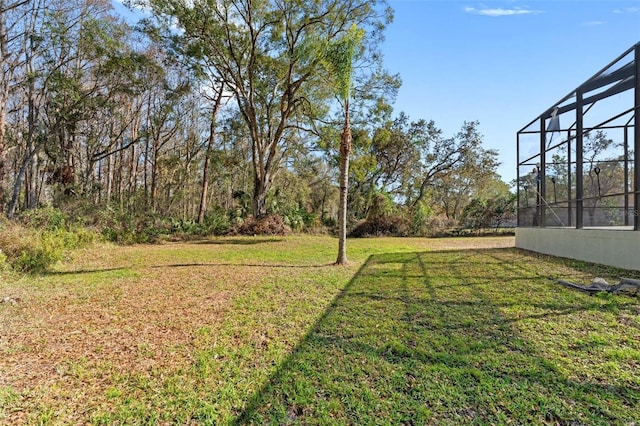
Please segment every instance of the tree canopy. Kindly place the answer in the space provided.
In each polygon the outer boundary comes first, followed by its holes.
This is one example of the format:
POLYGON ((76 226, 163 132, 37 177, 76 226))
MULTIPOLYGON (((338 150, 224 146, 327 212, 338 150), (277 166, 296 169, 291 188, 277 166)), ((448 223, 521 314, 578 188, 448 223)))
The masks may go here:
POLYGON ((84 223, 98 226, 109 237, 117 240, 153 238, 159 232, 181 231, 224 234, 251 219, 266 217, 279 229, 338 231, 340 201, 345 195, 344 226, 350 230, 363 221, 394 217, 393 224, 410 223, 408 233, 425 234, 446 224, 460 224, 467 205, 508 196, 509 188, 496 176, 497 152, 485 148, 479 122, 465 121, 457 134, 445 135, 432 120, 391 113, 400 78, 384 70, 380 44, 393 14, 384 1, 322 0, 313 1, 279 0, 206 1, 148 0, 130 6, 144 6, 144 18, 133 27, 104 0, 30 0, 0 3, 0 205, 4 215, 21 218, 40 206, 54 206, 84 223), (341 154, 345 154, 350 166, 340 168, 341 154))

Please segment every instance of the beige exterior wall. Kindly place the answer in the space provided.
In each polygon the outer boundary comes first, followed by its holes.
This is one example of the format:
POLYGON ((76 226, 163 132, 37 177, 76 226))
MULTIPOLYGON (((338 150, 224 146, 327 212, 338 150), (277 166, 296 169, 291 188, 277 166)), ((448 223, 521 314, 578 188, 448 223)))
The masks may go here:
POLYGON ((640 270, 640 231, 591 229, 549 228, 516 228, 516 247, 541 253, 562 257, 575 259, 633 270, 640 270))

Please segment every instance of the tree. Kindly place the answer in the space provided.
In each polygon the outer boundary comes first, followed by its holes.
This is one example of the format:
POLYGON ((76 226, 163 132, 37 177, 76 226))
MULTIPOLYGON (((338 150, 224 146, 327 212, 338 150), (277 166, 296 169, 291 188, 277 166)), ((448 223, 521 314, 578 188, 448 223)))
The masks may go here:
POLYGON ((496 150, 487 150, 482 147, 482 136, 478 130, 478 122, 465 122, 460 130, 454 137, 444 138, 441 131, 433 121, 420 120, 412 121, 405 114, 401 114, 393 121, 389 121, 376 130, 369 147, 369 158, 364 157, 358 161, 366 164, 356 185, 365 187, 365 191, 379 190, 391 194, 399 203, 403 203, 411 209, 415 208, 428 198, 434 196, 440 197, 436 201, 445 206, 451 204, 449 210, 452 216, 456 215, 468 200, 463 199, 473 185, 477 188, 494 178, 498 164, 496 150))
POLYGON ((267 213, 266 197, 281 163, 287 152, 299 139, 294 136, 296 132, 309 130, 305 124, 330 97, 330 93, 323 89, 321 84, 322 56, 318 50, 323 45, 340 39, 355 22, 368 32, 367 43, 372 45, 379 42, 382 30, 391 17, 389 12, 380 10, 385 3, 380 0, 359 3, 348 0, 326 0, 314 2, 303 2, 292 0, 223 0, 219 1, 197 0, 190 2, 175 0, 148 0, 147 4, 158 18, 156 24, 162 25, 183 53, 200 58, 216 73, 232 96, 247 128, 252 146, 251 155, 253 170, 253 213, 258 217, 267 213))
MULTIPOLYGON (((591 227, 597 224, 596 212, 607 194, 615 193, 620 194, 624 192, 624 171, 622 165, 623 157, 614 156, 610 149, 620 147, 602 129, 594 132, 586 132, 583 142, 584 168, 586 173, 583 178, 584 198, 583 206, 588 214, 591 227)), ((618 205, 622 204, 620 199, 618 205)))
POLYGON ((409 193, 410 206, 417 206, 427 194, 427 190, 434 187, 439 179, 453 172, 458 172, 476 162, 482 164, 485 160, 489 160, 489 168, 498 166, 495 158, 498 154, 494 151, 485 151, 482 147, 482 136, 477 129, 479 125, 478 121, 464 122, 460 131, 452 138, 443 139, 441 130, 437 129, 432 121, 428 123, 422 121, 412 124, 415 129, 411 133, 416 139, 416 143, 420 152, 420 170, 412 187, 417 188, 416 193, 409 193))
POLYGON ((351 174, 353 182, 351 186, 349 207, 352 214, 358 217, 368 217, 380 196, 387 196, 401 202, 403 189, 416 171, 419 164, 419 152, 415 143, 406 131, 409 121, 409 117, 402 113, 392 121, 387 120, 383 125, 373 130, 372 138, 362 127, 354 129, 354 140, 351 164, 353 170, 351 174))
POLYGON ((14 1, 0 0, 0 212, 4 211, 4 206, 6 186, 5 177, 7 172, 6 155, 6 129, 7 103, 9 99, 10 86, 16 66, 16 61, 19 56, 16 51, 14 43, 18 38, 14 33, 15 30, 20 28, 19 24, 24 15, 18 12, 21 7, 29 3, 29 0, 18 0, 14 1))
POLYGON ((488 199, 492 197, 509 193, 508 185, 502 181, 496 171, 499 164, 497 160, 497 150, 487 150, 481 147, 476 147, 472 152, 468 152, 464 161, 459 167, 455 167, 436 178, 432 186, 432 201, 440 206, 446 218, 456 220, 467 204, 475 197, 480 197, 488 199))
POLYGON ((515 205, 516 196, 508 193, 506 194, 498 195, 487 199, 482 197, 473 198, 463 209, 460 221, 463 227, 474 229, 491 228, 489 227, 499 228, 506 219, 513 219, 516 210, 515 205))
MULTIPOLYGON (((7 217, 12 219, 17 206, 22 182, 29 171, 32 178, 28 183, 25 193, 25 205, 36 206, 35 187, 33 176, 37 175, 34 158, 40 147, 35 139, 43 139, 37 137, 36 123, 38 114, 38 108, 36 99, 35 58, 37 54, 37 44, 36 29, 40 20, 41 11, 43 10, 42 1, 30 3, 30 9, 23 14, 22 33, 22 46, 16 50, 22 52, 23 57, 20 61, 23 65, 21 75, 13 74, 14 86, 20 87, 24 97, 15 101, 12 109, 16 112, 22 110, 24 115, 18 120, 14 120, 13 127, 15 132, 23 135, 23 147, 21 155, 16 155, 18 171, 15 175, 12 196, 7 208, 7 217), (18 123, 23 120, 22 126, 18 123)), ((4 135, 0 139, 5 140, 4 135)))
POLYGON ((327 55, 327 63, 335 81, 335 91, 342 105, 344 117, 340 141, 339 214, 339 244, 336 265, 343 265, 347 263, 346 247, 347 223, 347 204, 349 173, 349 158, 352 147, 352 139, 349 107, 350 103, 354 60, 360 49, 360 44, 364 34, 354 24, 344 36, 328 48, 327 55))
POLYGON ((214 97, 211 114, 209 134, 208 136, 204 162, 203 168, 202 187, 197 222, 201 225, 204 223, 209 189, 209 172, 214 140, 215 140, 217 116, 221 105, 224 92, 224 85, 220 85, 218 90, 214 97))
POLYGON ((38 75, 43 101, 41 119, 44 137, 44 149, 49 163, 47 170, 50 181, 57 190, 55 201, 59 203, 69 198, 92 192, 95 188, 94 173, 102 159, 111 164, 113 155, 123 159, 125 150, 142 139, 129 133, 140 109, 140 103, 135 101, 146 83, 142 77, 150 63, 146 57, 135 52, 128 43, 131 35, 131 29, 111 15, 111 4, 101 0, 81 1, 73 6, 47 11, 40 33, 41 68, 38 75))

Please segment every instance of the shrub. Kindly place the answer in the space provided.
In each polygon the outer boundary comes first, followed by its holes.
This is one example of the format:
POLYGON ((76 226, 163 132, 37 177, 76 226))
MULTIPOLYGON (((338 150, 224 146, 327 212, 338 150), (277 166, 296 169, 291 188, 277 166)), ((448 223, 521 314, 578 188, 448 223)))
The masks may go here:
POLYGON ((292 231, 284 222, 283 218, 278 215, 267 215, 262 217, 256 218, 252 216, 248 217, 243 223, 236 227, 233 233, 237 235, 287 235, 292 231))
POLYGON ((40 272, 45 270, 52 265, 62 260, 62 250, 60 246, 54 242, 50 241, 41 241, 40 243, 24 245, 21 249, 18 256, 11 261, 11 265, 14 270, 21 272, 40 272))
POLYGON ((283 214, 283 222, 294 231, 301 232, 312 230, 316 230, 322 227, 322 224, 317 215, 309 212, 303 208, 295 208, 297 209, 292 209, 283 214))
POLYGON ((83 247, 94 242, 97 238, 97 234, 92 230, 80 227, 74 227, 68 230, 63 227, 63 221, 49 221, 51 217, 57 218, 61 217, 56 212, 52 214, 53 208, 46 212, 30 212, 29 217, 25 222, 31 224, 39 224, 42 228, 27 227, 14 223, 3 223, 0 229, 0 268, 7 265, 17 272, 36 272, 43 271, 64 258, 65 253, 71 250, 83 247))
POLYGON ((59 241, 42 231, 32 229, 28 229, 18 225, 4 227, 0 233, 0 247, 6 257, 6 262, 15 270, 21 272, 33 272, 43 270, 62 259, 62 250, 63 242, 59 241))
POLYGON ((190 220, 180 219, 171 219, 171 227, 170 232, 173 234, 180 233, 178 234, 194 235, 198 235, 202 234, 202 230, 200 225, 196 221, 190 220))
POLYGON ((152 241, 161 233, 168 233, 171 228, 171 222, 164 223, 153 217, 135 216, 124 209, 108 207, 99 212, 95 220, 96 225, 100 230, 103 237, 108 241, 120 244, 127 244, 144 243, 152 241))
POLYGON ((321 219, 321 221, 322 225, 328 228, 333 229, 338 227, 338 221, 335 217, 326 216, 325 218, 321 219))
POLYGON ((435 236, 446 236, 450 230, 457 227, 457 222, 455 219, 449 218, 444 215, 438 215, 430 218, 427 223, 427 227, 428 231, 427 235, 434 237, 435 236))
POLYGON ((417 204, 410 212, 410 216, 412 221, 412 227, 411 231, 412 235, 419 236, 424 236, 428 235, 430 230, 429 227, 430 222, 433 216, 433 211, 430 204, 424 200, 417 204))
POLYGON ((0 271, 6 270, 7 269, 9 265, 7 261, 7 257, 0 248, 0 271))
POLYGON ((497 229, 505 221, 514 215, 515 211, 515 195, 508 194, 487 199, 475 198, 465 207, 462 213, 461 222, 463 227, 473 229, 488 228, 492 227, 497 229))
POLYGON ((204 234, 209 235, 224 235, 230 232, 231 222, 230 216, 222 207, 218 207, 213 210, 205 215, 204 220, 202 226, 202 230, 204 234))
POLYGON ((57 208, 49 207, 44 207, 25 211, 21 216, 21 220, 24 225, 31 228, 44 229, 52 231, 66 228, 68 220, 67 215, 57 208))
POLYGON ((379 216, 379 217, 368 219, 358 224, 349 234, 350 237, 360 238, 365 237, 396 236, 407 236, 411 228, 411 221, 405 217, 399 216, 379 216))
POLYGON ((48 238, 60 241, 61 247, 65 250, 71 250, 85 247, 100 240, 99 235, 96 230, 83 227, 74 227, 69 230, 60 230, 43 232, 43 235, 48 238))
POLYGON ((194 237, 210 235, 224 235, 229 232, 231 219, 227 211, 221 208, 216 208, 206 214, 203 223, 199 224, 194 220, 181 218, 163 217, 156 214, 146 214, 140 213, 136 214, 120 208, 109 207, 98 213, 95 223, 106 240, 119 244, 153 243, 167 238, 172 239, 189 239, 194 237))

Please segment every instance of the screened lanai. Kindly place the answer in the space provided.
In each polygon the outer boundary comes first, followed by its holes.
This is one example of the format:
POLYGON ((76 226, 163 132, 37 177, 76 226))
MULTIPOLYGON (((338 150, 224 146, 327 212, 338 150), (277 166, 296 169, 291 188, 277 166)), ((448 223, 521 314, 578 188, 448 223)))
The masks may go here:
POLYGON ((533 120, 517 133, 517 174, 518 226, 516 244, 521 247, 557 255, 636 269, 640 269, 640 166, 640 43, 637 43, 533 120), (618 262, 598 253, 604 246, 613 251, 608 257, 627 257, 623 250, 635 250, 628 261, 618 262))

